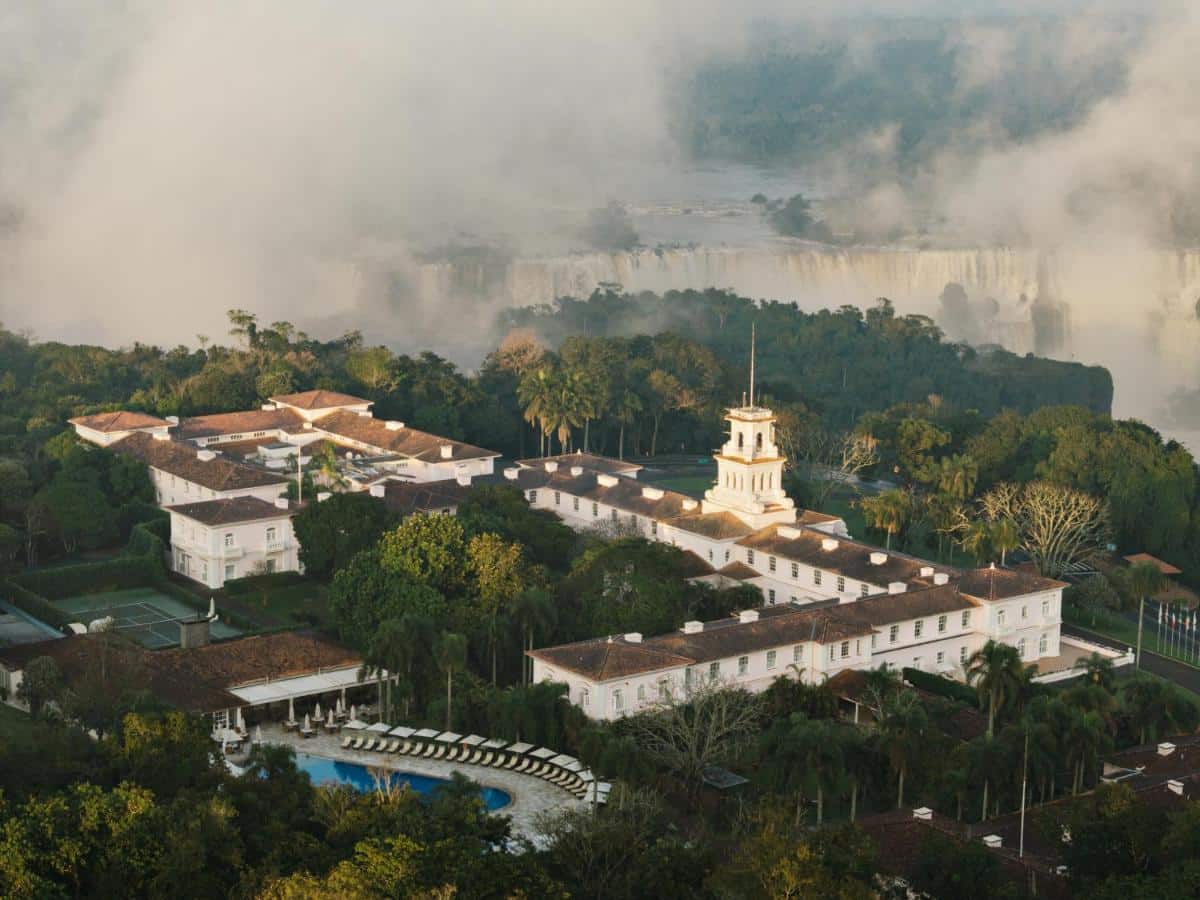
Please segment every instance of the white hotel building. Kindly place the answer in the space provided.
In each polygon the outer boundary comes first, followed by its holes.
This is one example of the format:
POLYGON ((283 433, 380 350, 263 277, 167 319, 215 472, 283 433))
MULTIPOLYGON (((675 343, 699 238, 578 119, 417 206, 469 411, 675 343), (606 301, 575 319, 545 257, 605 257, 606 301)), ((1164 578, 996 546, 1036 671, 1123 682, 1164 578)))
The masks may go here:
POLYGON ((702 501, 637 482, 637 467, 583 455, 524 461, 504 472, 535 508, 550 509, 575 528, 613 527, 671 543, 693 555, 698 579, 720 584, 743 582, 760 587, 766 605, 717 622, 688 622, 678 632, 652 637, 636 634, 616 635, 530 651, 535 679, 566 683, 570 699, 594 719, 611 719, 654 705, 665 691, 681 691, 702 678, 759 691, 781 674, 818 683, 846 669, 870 669, 886 664, 964 678, 964 662, 990 639, 1010 644, 1047 678, 1060 678, 1084 649, 1060 634, 1063 583, 1026 572, 992 567, 964 571, 852 540, 840 518, 798 511, 780 488, 784 460, 776 446, 772 412, 752 405, 729 410, 730 437, 717 454, 717 480, 702 501))
MULTIPOLYGON (((374 419, 368 400, 330 391, 316 390, 276 397, 258 410, 193 417, 181 421, 128 412, 102 413, 70 420, 80 438, 146 462, 158 504, 171 514, 170 568, 211 588, 219 588, 228 580, 262 572, 299 571, 300 563, 291 520, 298 508, 284 499, 298 457, 305 464, 318 449, 332 448, 346 490, 366 490, 383 498, 390 486, 438 484, 460 488, 474 477, 490 475, 498 453, 407 427, 402 422, 374 419)), ((440 499, 447 490, 432 491, 440 499)))

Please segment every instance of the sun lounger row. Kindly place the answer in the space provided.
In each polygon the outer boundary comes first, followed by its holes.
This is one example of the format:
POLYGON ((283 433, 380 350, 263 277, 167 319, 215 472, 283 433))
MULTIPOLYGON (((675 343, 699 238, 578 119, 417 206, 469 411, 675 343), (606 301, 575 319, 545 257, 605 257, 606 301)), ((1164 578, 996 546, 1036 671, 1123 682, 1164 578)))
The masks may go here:
POLYGON ((347 736, 342 741, 341 747, 348 750, 391 753, 419 758, 499 768, 542 779, 567 791, 580 799, 589 798, 592 792, 597 793, 596 801, 602 803, 607 800, 607 791, 596 792, 593 787, 596 783, 592 774, 572 760, 575 771, 544 758, 549 751, 541 751, 541 757, 530 754, 446 741, 401 739, 385 736, 380 738, 347 736))

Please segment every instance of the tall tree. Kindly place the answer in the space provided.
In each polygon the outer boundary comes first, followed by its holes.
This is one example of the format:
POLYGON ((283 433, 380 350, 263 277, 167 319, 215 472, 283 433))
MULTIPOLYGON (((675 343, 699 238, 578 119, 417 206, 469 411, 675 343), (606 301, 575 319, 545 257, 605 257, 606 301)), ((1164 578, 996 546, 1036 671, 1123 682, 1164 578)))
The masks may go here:
POLYGON ((1024 682, 1024 668, 1016 648, 990 639, 986 644, 968 658, 966 667, 967 681, 976 687, 981 703, 986 703, 988 715, 987 737, 992 738, 995 733, 995 725, 998 712, 1017 698, 1024 682))
POLYGON ((435 644, 434 654, 438 667, 446 676, 446 707, 445 728, 448 732, 452 727, 453 678, 455 673, 465 670, 467 655, 467 642, 464 635, 444 631, 435 644))

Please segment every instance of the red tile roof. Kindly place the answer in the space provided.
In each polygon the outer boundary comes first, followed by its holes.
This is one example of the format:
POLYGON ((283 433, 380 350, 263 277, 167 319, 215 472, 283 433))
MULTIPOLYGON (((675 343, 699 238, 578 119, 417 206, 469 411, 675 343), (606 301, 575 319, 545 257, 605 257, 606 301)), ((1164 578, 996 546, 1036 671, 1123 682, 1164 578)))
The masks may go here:
POLYGON ((962 593, 983 601, 995 601, 1037 592, 1067 587, 1066 583, 1031 573, 994 567, 976 569, 966 572, 957 581, 957 588, 962 593))
POLYGON ((629 475, 643 469, 643 466, 625 461, 588 453, 578 452, 538 458, 529 458, 516 460, 517 465, 529 468, 544 468, 545 462, 551 462, 568 469, 573 466, 579 466, 600 473, 619 475, 629 475))
POLYGON ((296 512, 295 508, 282 509, 271 503, 255 497, 225 498, 166 507, 167 510, 210 526, 223 525, 291 517, 296 512))
POLYGON ((110 448, 115 452, 132 456, 155 468, 217 492, 226 492, 251 488, 286 484, 289 479, 281 475, 226 459, 219 455, 206 461, 199 458, 200 449, 191 444, 168 440, 161 440, 143 432, 130 435, 112 444, 110 448))
POLYGON ((138 412, 124 411, 115 411, 76 417, 68 420, 70 424, 77 425, 104 433, 108 433, 147 428, 164 427, 170 425, 167 421, 158 417, 138 412))
POLYGON ((282 409, 242 411, 193 417, 184 420, 173 431, 173 435, 179 439, 190 440, 206 437, 237 434, 248 435, 256 431, 270 431, 283 430, 289 432, 297 431, 303 428, 304 420, 294 409, 282 409))
POLYGON ((444 460, 453 461, 498 457, 500 453, 404 426, 395 429, 389 428, 386 421, 348 411, 337 411, 321 417, 313 422, 313 428, 377 448, 383 453, 400 455, 433 463, 444 460), (450 447, 450 456, 446 458, 442 456, 442 446, 450 447))
POLYGON ((1139 563, 1149 563, 1157 567, 1162 574, 1169 576, 1182 574, 1182 571, 1169 563, 1155 557, 1147 553, 1130 554, 1122 558, 1133 566, 1139 563))
POLYGON ((372 401, 339 392, 318 389, 284 395, 269 397, 270 401, 300 409, 309 410, 335 409, 341 407, 357 406, 365 404, 369 405, 372 401))

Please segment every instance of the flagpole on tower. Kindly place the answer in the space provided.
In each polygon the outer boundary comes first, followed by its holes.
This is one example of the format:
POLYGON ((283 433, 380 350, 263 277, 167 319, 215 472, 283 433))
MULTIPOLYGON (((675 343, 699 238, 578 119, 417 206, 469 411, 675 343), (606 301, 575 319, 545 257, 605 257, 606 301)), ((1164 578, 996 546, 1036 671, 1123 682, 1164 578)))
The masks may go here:
POLYGON ((752 322, 751 350, 750 355, 750 377, 749 400, 749 405, 752 409, 754 405, 755 369, 756 341, 756 324, 752 322))

